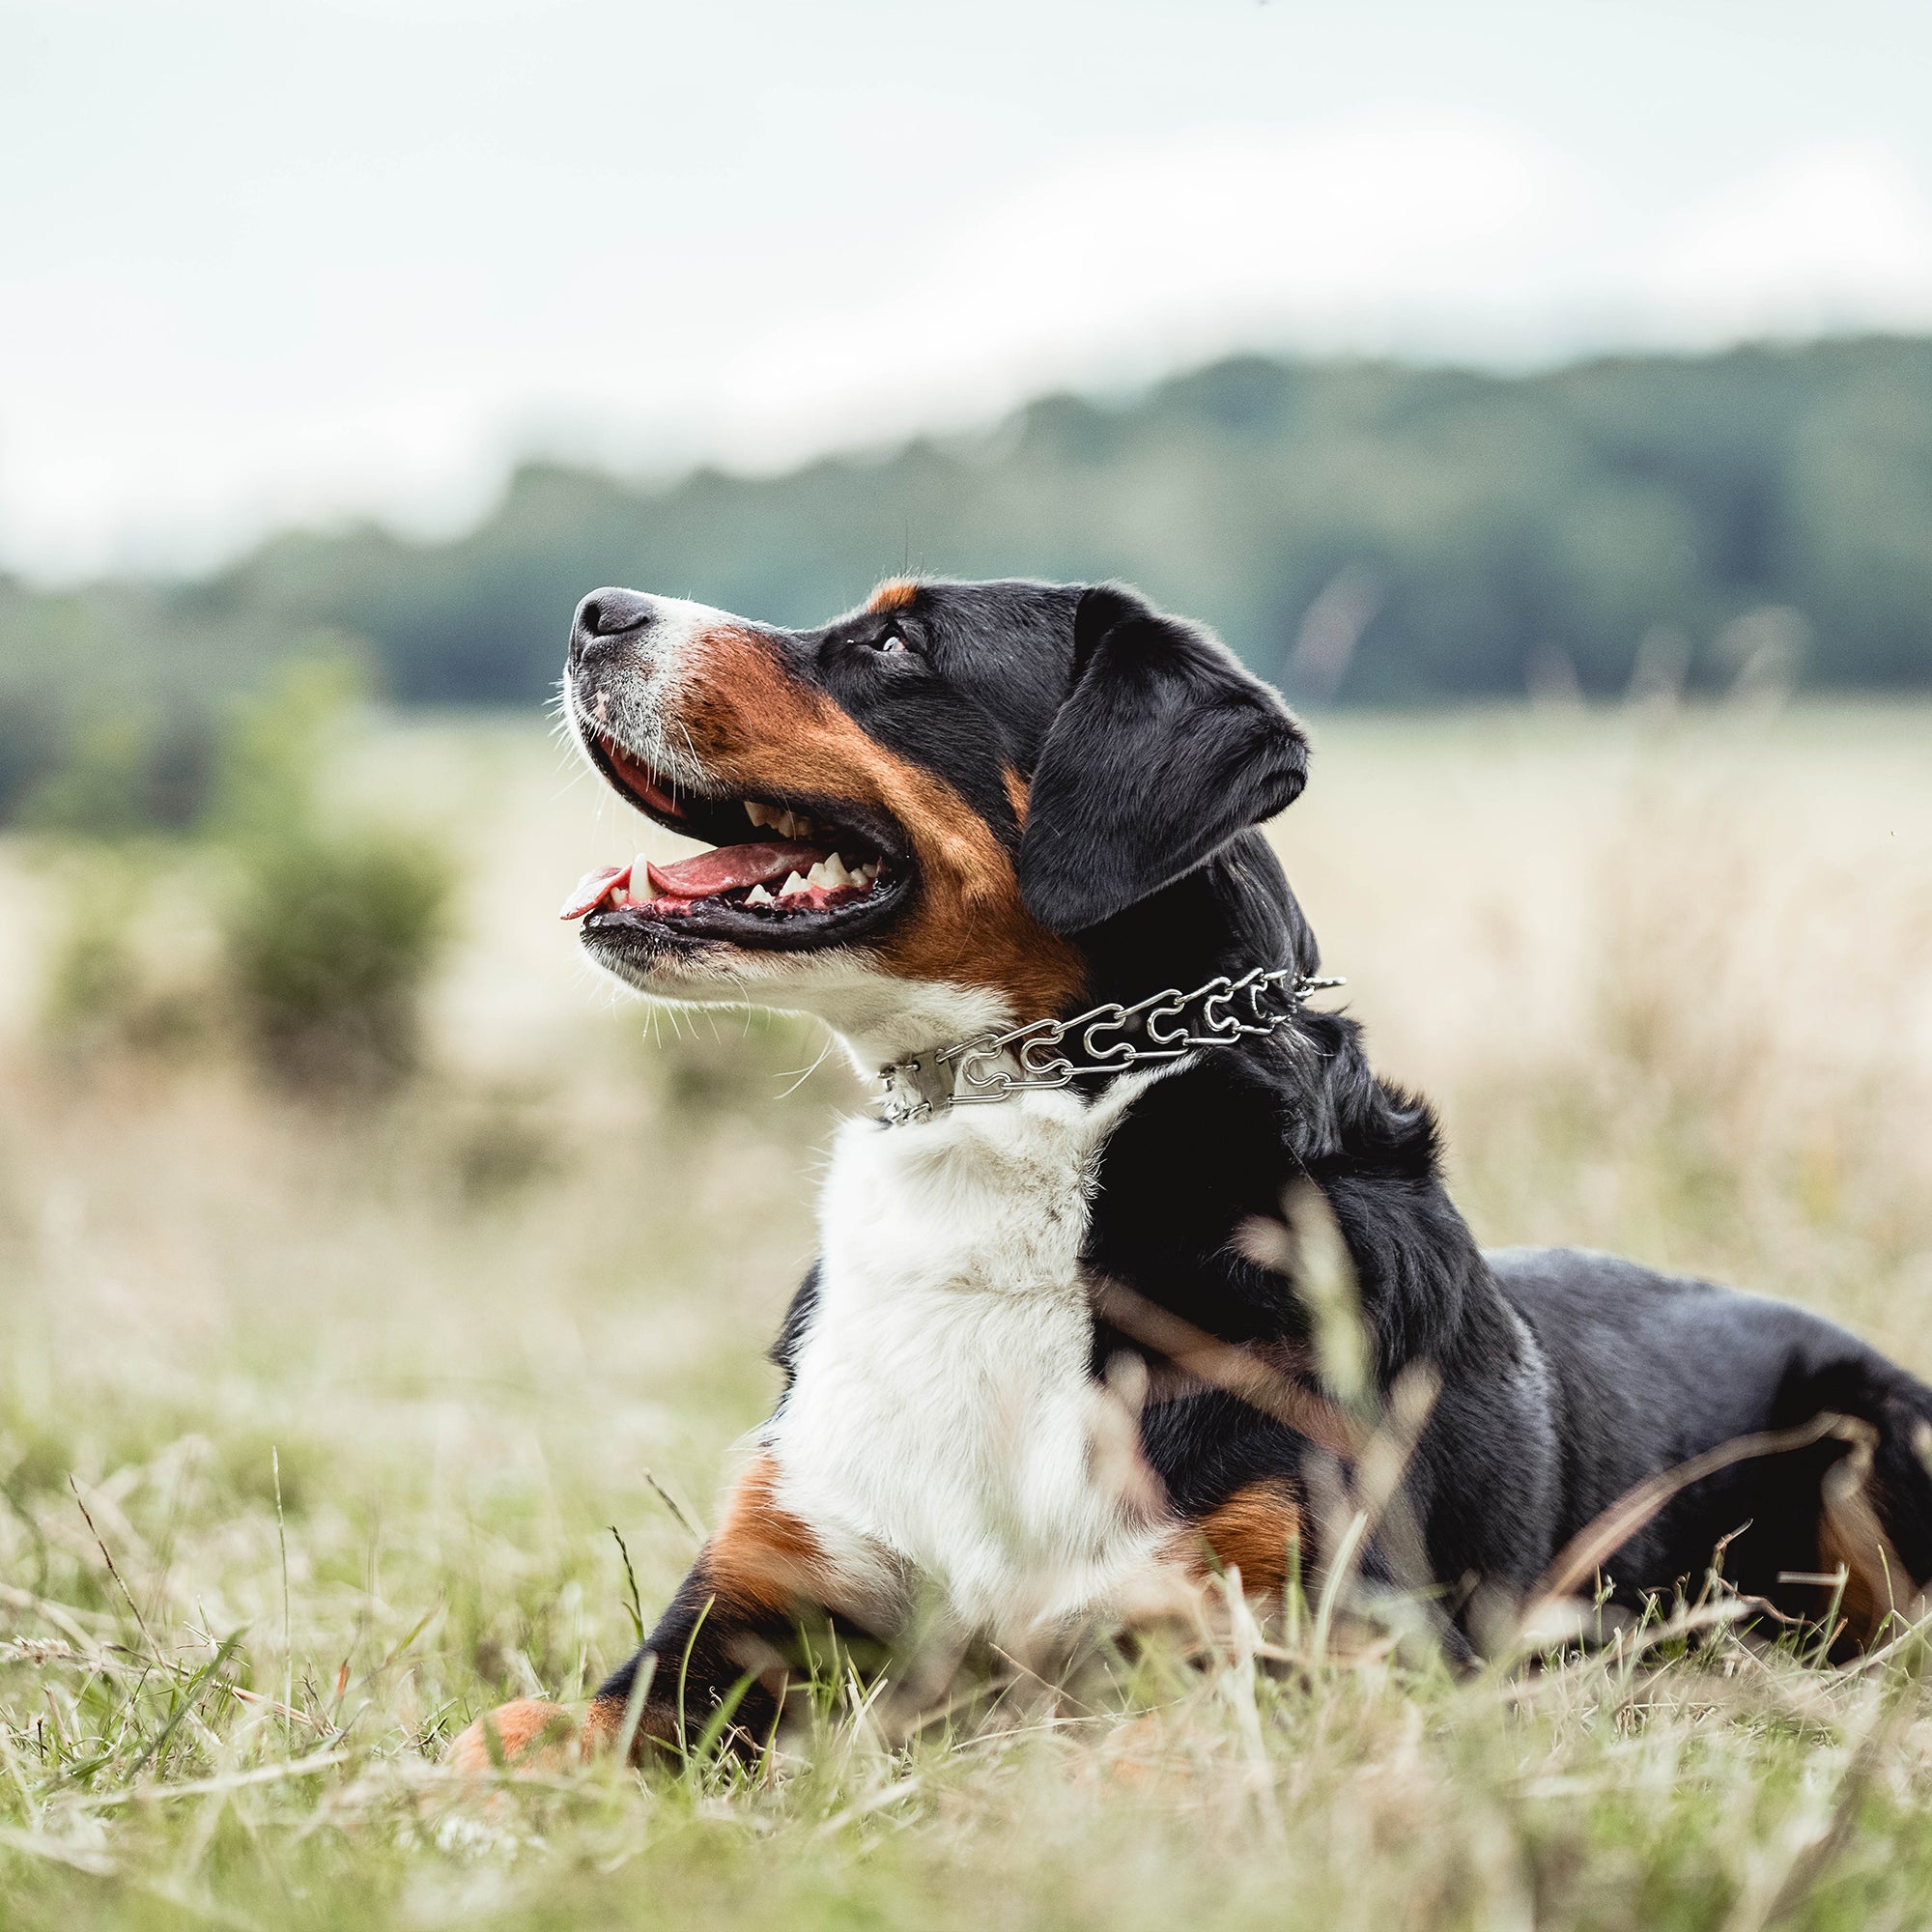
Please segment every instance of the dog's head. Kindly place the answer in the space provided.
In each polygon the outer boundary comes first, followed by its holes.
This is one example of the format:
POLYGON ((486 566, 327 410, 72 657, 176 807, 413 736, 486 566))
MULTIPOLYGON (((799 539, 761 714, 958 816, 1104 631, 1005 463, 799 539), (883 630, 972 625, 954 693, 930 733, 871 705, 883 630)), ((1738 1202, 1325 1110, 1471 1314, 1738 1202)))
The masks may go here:
POLYGON ((891 582, 860 611, 814 631, 789 632, 675 599, 604 588, 577 610, 565 683, 567 719, 594 767, 653 820, 714 848, 681 864, 591 874, 571 905, 592 958, 637 988, 664 999, 807 1009, 888 1053, 1140 990, 1121 983, 1123 933, 1143 935, 1128 951, 1171 955, 1170 970, 1277 963, 1306 937, 1281 876, 1251 828, 1291 803, 1306 780, 1306 740, 1285 705, 1210 636, 1115 586, 891 582), (1207 870, 1220 881, 1215 908, 1176 905, 1164 935, 1159 906, 1207 870))

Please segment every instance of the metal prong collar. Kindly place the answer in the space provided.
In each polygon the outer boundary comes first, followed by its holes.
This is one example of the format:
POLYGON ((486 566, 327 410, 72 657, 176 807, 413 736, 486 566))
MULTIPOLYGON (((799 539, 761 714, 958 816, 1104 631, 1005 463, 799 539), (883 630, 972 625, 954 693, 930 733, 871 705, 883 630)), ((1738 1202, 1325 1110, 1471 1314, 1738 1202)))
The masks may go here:
POLYGON ((1221 975, 1190 992, 1169 989, 1128 1006, 1111 1002, 1070 1018, 1040 1020, 1004 1033, 989 1032, 948 1046, 923 1051, 880 1069, 883 1122, 893 1126, 930 1119, 960 1104, 996 1102, 1027 1091, 1045 1091, 1067 1087, 1076 1077, 1112 1074, 1150 1065, 1169 1064, 1201 1050, 1270 1036, 1292 1023, 1313 993, 1346 984, 1341 977, 1313 977, 1284 968, 1256 968, 1236 980, 1221 975))

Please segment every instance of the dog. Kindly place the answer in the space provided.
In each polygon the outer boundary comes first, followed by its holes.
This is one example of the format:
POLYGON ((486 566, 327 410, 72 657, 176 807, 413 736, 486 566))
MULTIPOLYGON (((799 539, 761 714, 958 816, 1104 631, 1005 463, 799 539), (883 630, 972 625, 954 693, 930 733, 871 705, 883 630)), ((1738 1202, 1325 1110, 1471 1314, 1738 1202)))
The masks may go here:
POLYGON ((1445 1189, 1430 1108, 1371 1072, 1355 1022, 1320 1007, 1317 942, 1260 827, 1304 789, 1309 745, 1290 709, 1209 634, 1117 585, 894 581, 824 629, 792 632, 676 599, 601 588, 575 611, 563 693, 568 729, 600 777, 648 817, 708 846, 696 859, 593 872, 565 908, 593 962, 652 1000, 812 1013, 882 1085, 882 1112, 838 1129, 821 1203, 821 1248, 772 1350, 783 1387, 708 1542, 639 1653, 601 1687, 582 1723, 534 1699, 502 1706, 457 1740, 466 1770, 607 1748, 676 1754, 701 1737, 753 1748, 783 1719, 807 1632, 831 1629, 893 1643, 916 1621, 1022 1653, 1083 1628, 1161 1615, 1219 1572, 1279 1604, 1297 1564, 1338 1562, 1372 1440, 1401 1463, 1400 1494, 1352 1518, 1359 1584, 1416 1591, 1451 1654, 1473 1658, 1518 1611, 1553 1592, 1634 1607, 1719 1572, 1768 1614, 1818 1622, 1843 1646, 1870 1640, 1932 1573, 1932 1390, 1851 1335, 1797 1308, 1578 1250, 1481 1251, 1445 1189), (1329 1350, 1312 1255, 1325 1228, 1359 1313, 1355 1369, 1329 1350))

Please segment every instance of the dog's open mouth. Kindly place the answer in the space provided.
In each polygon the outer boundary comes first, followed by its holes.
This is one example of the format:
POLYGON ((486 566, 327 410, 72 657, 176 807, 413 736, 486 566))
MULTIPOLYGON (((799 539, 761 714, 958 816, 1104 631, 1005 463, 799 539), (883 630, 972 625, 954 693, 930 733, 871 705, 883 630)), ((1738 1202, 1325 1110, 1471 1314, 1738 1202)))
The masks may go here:
POLYGON ((616 789, 659 823, 714 848, 675 864, 658 865, 640 855, 629 865, 588 872, 560 910, 563 920, 583 919, 585 939, 620 942, 628 936, 665 940, 681 937, 722 939, 743 946, 796 950, 842 941, 875 923, 910 887, 911 869, 900 830, 861 808, 819 800, 706 796, 682 787, 631 754, 605 731, 586 734, 593 761, 616 789))

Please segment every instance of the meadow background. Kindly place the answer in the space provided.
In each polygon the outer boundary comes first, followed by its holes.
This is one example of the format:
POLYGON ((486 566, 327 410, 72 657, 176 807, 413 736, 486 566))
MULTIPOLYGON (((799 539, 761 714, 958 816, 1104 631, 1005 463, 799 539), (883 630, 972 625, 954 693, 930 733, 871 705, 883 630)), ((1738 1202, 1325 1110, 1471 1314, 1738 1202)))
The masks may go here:
MULTIPOLYGON (((589 977, 553 908, 582 867, 630 853, 640 829, 535 722, 335 713, 318 783, 330 827, 381 825, 441 853, 451 893, 411 1071, 292 1069, 265 1046, 220 952, 221 908, 247 863, 218 841, 11 838, 0 850, 0 1890, 10 1926, 714 1924, 1593 1926, 1917 1924, 1932 1905, 1932 1707, 1910 1641, 1865 1671, 1828 1676, 1719 1627, 1695 1655, 1669 1630, 1645 1651, 1464 1682, 1372 1642, 1318 1656, 1305 1628, 1187 1672, 1146 1664, 960 1708, 898 1749, 836 1694, 809 1762, 645 1781, 606 1767, 477 1800, 436 1768, 457 1728, 504 1695, 580 1697, 635 1641, 627 1555, 645 1622, 672 1586, 774 1380, 760 1354, 811 1248, 810 1195, 829 1122, 864 1094, 802 1024, 654 1019, 589 977), (132 942, 76 1013, 63 988, 106 935, 132 942)), ((1427 1088, 1444 1111, 1456 1191, 1486 1241, 1578 1240, 1800 1299, 1932 1371, 1932 776, 1920 707, 1750 701, 1321 720, 1313 785, 1274 836, 1384 1071, 1427 1088)))
POLYGON ((670 847, 577 769, 545 724, 575 601, 611 582, 816 625, 899 572, 1124 580, 1218 630, 1311 721, 1315 781, 1273 834, 1381 1069, 1437 1101, 1456 1192, 1485 1241, 1581 1241, 1802 1301, 1932 1374, 1932 14, 1919 0, 829 0, 675 7, 644 0, 0 0, 0 1927, 871 1926, 1471 1928, 1918 1927, 1932 1918, 1930 1632, 1829 1672, 1707 1596, 1596 1656, 1515 1660, 1459 1680, 1390 1633, 1399 1605, 1256 1629, 1230 1609, 1202 1655, 1094 1656, 1065 1685, 980 1685, 895 1743, 852 1684, 826 1680, 809 1750, 643 1780, 613 1764, 467 1794, 440 1768, 459 1727, 507 1695, 583 1696, 673 1587, 775 1380, 761 1354, 812 1247, 811 1202, 832 1121, 866 1095, 805 1024, 654 1017, 589 976, 554 908, 586 868, 670 847))

